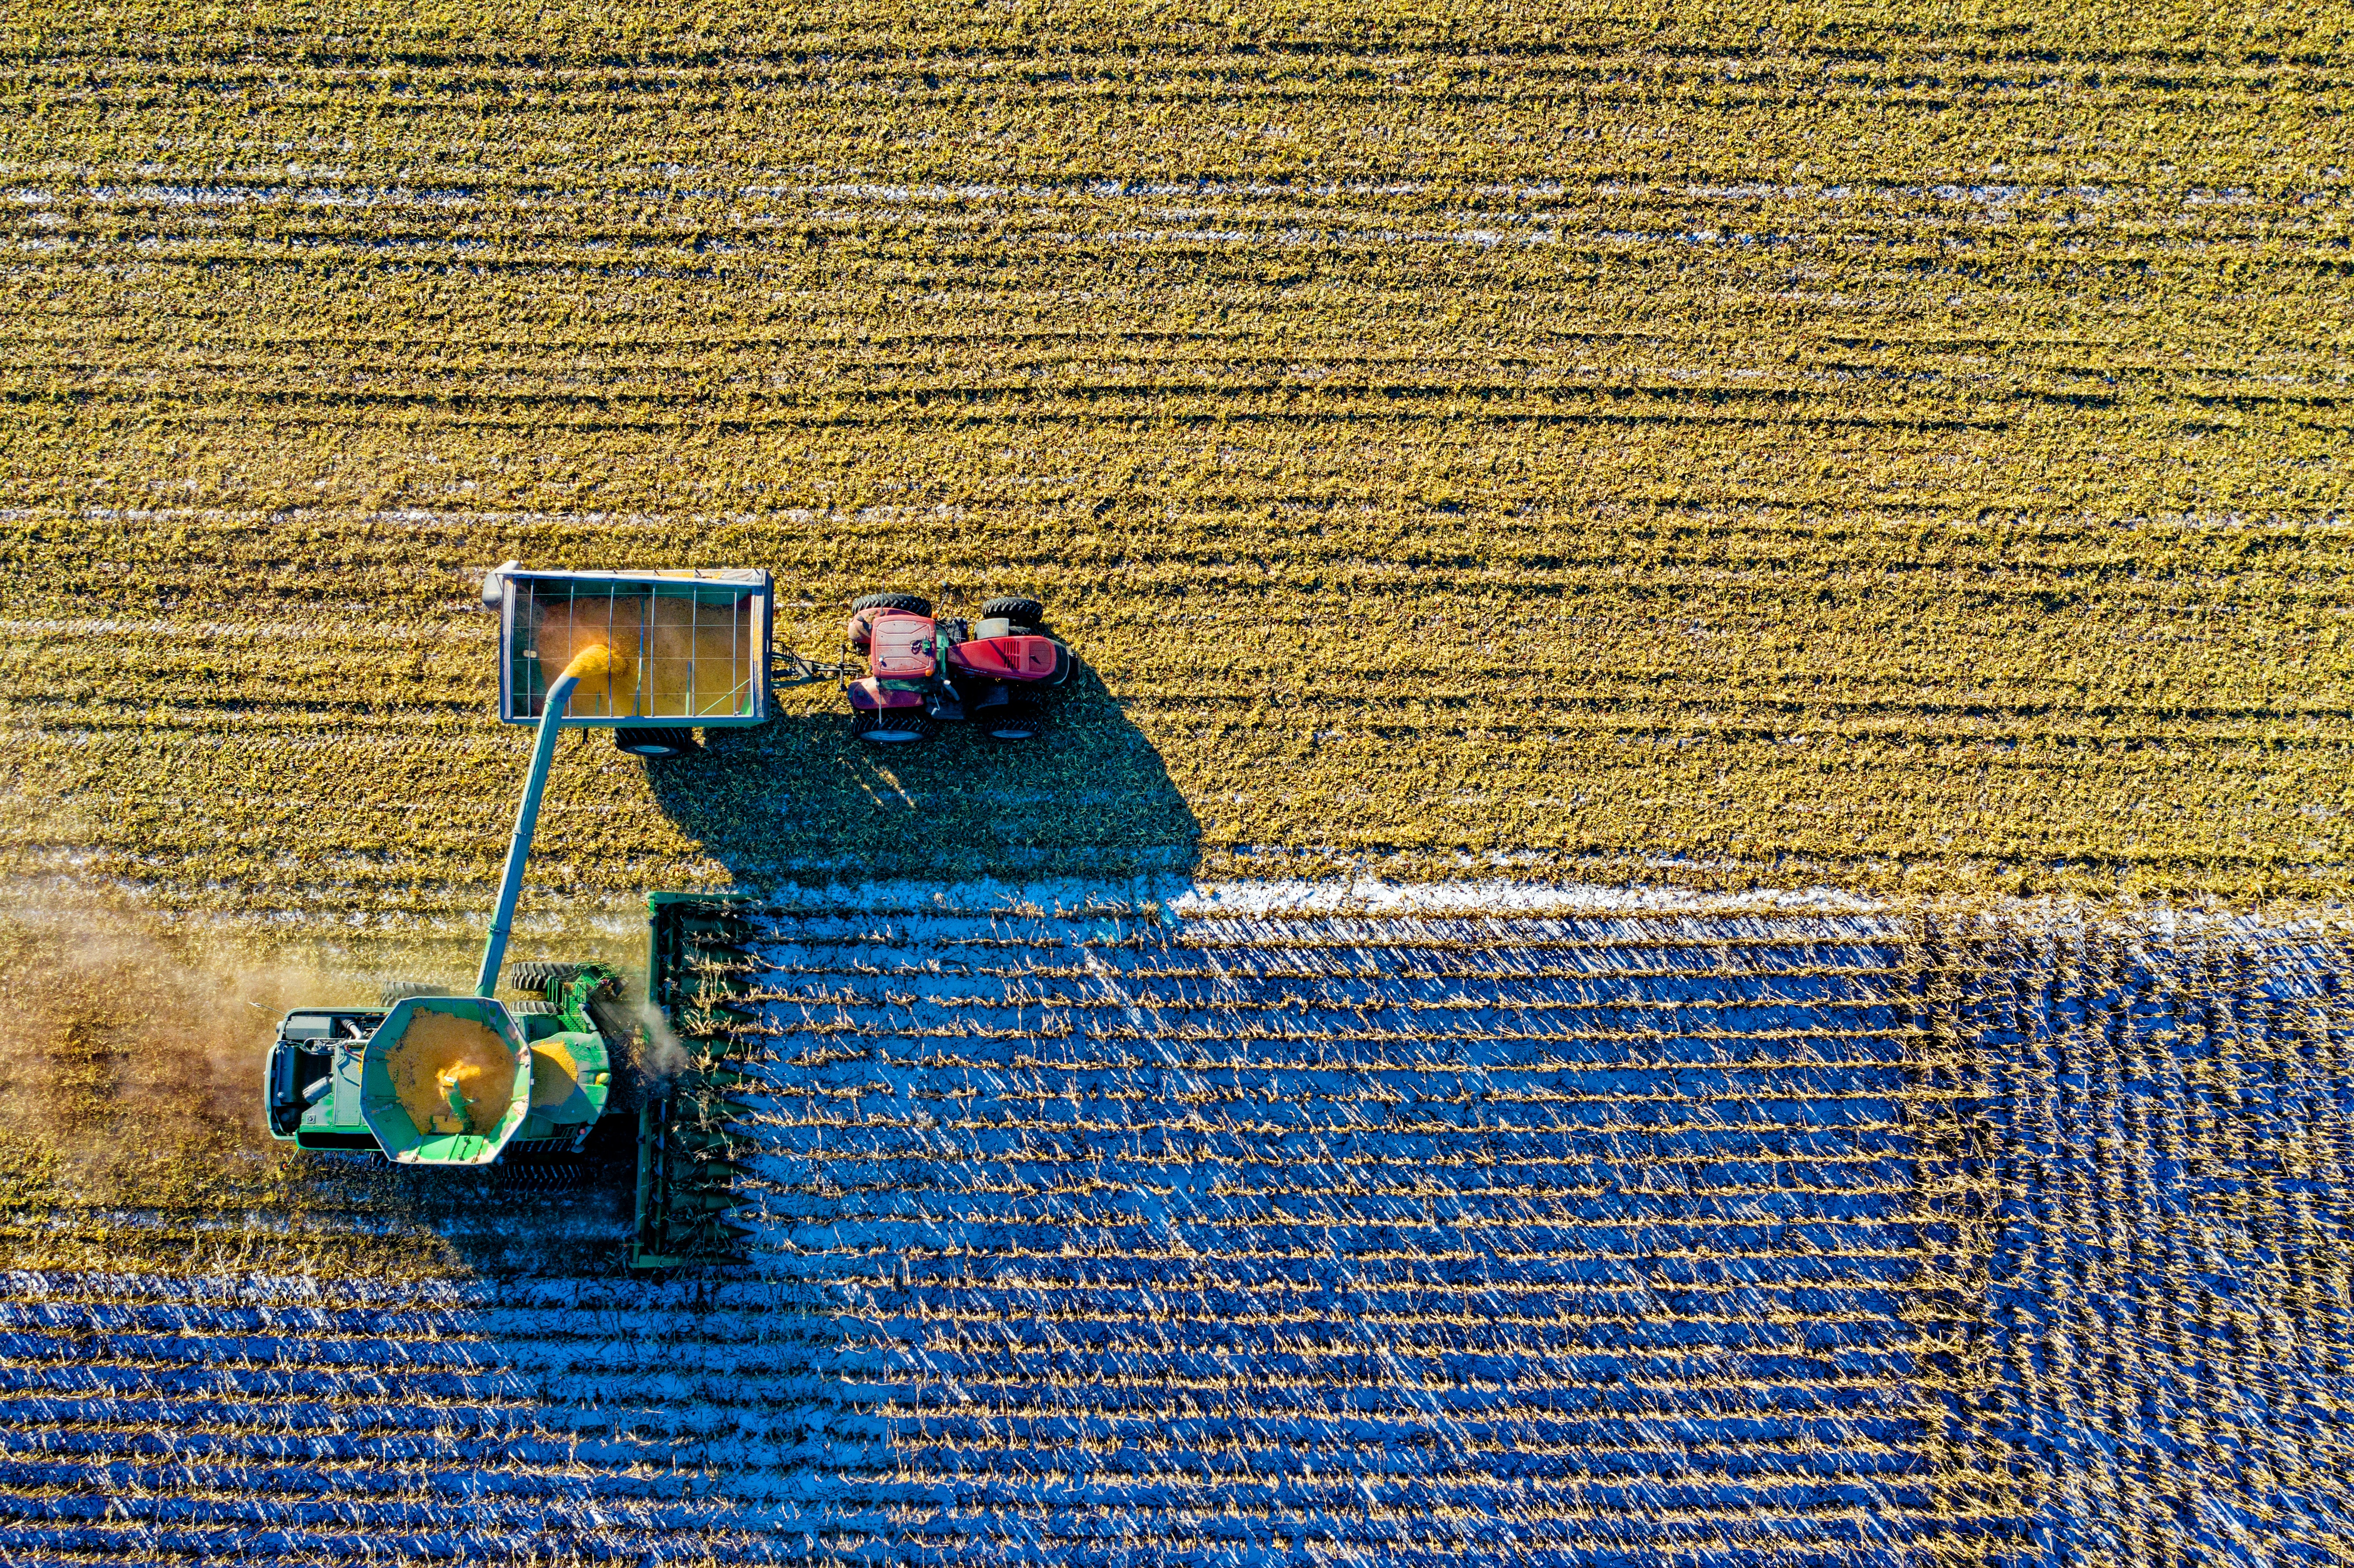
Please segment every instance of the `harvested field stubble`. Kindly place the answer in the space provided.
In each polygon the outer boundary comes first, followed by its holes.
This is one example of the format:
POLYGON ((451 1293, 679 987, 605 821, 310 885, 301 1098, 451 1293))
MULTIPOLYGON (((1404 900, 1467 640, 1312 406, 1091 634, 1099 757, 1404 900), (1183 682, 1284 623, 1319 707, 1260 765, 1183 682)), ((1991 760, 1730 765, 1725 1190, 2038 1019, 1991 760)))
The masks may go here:
POLYGON ((529 20, 461 3, 416 23, 260 8, 236 26, 140 5, 22 11, 0 26, 0 313, 13 414, 1 434, 5 863, 121 879, 173 906, 399 914, 467 906, 493 875, 507 800, 472 781, 520 767, 524 736, 490 730, 491 631, 461 608, 489 564, 741 564, 777 570, 788 637, 823 652, 848 596, 872 587, 1043 593, 1145 747, 1133 768, 1064 751, 1022 766, 949 747, 880 768, 849 755, 819 695, 726 752, 692 813, 621 765, 558 768, 538 874, 582 898, 836 869, 1161 864, 1368 863, 1416 874, 1495 854, 1597 876, 2264 896, 2349 891, 2346 456, 2349 60, 2334 12, 2105 6, 1952 9, 1930 31, 1884 13, 1805 8, 1628 19, 1598 10, 1237 12, 1216 26, 1108 10, 536 7, 529 20), (973 794, 1028 788, 1056 809, 992 813, 973 794))
MULTIPOLYGON (((472 1171, 394 1171, 297 1154, 266 1139, 259 1094, 264 1050, 277 1019, 295 1006, 371 1006, 387 974, 349 969, 350 954, 321 946, 304 959, 259 949, 248 932, 167 923, 87 898, 53 895, 44 900, 0 899, 0 1254, 12 1266, 187 1271, 257 1266, 367 1277, 578 1263, 585 1255, 619 1258, 616 1228, 628 1212, 627 1170, 596 1172, 561 1194, 472 1171)), ((407 973, 433 972, 409 951, 399 959, 407 973)))

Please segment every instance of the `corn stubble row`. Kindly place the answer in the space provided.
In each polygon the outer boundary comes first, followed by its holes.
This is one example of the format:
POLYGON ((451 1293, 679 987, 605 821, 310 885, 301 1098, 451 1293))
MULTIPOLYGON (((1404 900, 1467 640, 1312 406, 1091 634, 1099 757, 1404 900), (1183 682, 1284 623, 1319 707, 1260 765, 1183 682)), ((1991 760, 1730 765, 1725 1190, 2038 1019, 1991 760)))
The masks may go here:
POLYGON ((1436 16, 1239 17, 1216 29, 1104 16, 540 13, 535 35, 462 8, 402 32, 359 21, 322 43, 122 7, 0 30, 0 383, 15 410, 1 435, 8 865, 127 883, 165 906, 439 917, 476 905, 494 872, 507 802, 470 781, 521 769, 525 737, 490 726, 491 631, 462 607, 488 565, 752 564, 778 572, 789 640, 823 654, 857 591, 1040 592, 1098 675, 1038 753, 860 757, 822 694, 695 767, 644 771, 582 742, 559 768, 535 864, 546 889, 599 905, 642 890, 878 871, 1521 867, 1721 885, 1813 875, 1914 892, 2062 889, 2243 899, 2347 889, 2346 90, 2334 37, 2261 16, 2222 32, 2186 12, 2034 17, 2034 50, 1992 14, 1927 35, 1865 16, 1644 25, 1554 9, 1463 29, 1436 16))
MULTIPOLYGON (((2343 1210, 2348 1031, 2344 935, 2187 925, 2172 933, 1961 917, 1179 918, 1140 908, 994 909, 949 899, 766 910, 739 958, 705 963, 686 1031, 707 1063, 730 1066, 748 1267, 689 1282, 620 1281, 584 1248, 523 1271, 367 1281, 327 1265, 333 1214, 258 1248, 235 1275, 16 1270, 0 1304, 11 1447, 0 1459, 0 1539, 21 1552, 217 1554, 260 1527, 281 1556, 355 1561, 397 1534, 414 1555, 708 1553, 731 1559, 1064 1561, 1130 1552, 1420 1562, 1582 1561, 1674 1551, 1684 1561, 2209 1562, 2213 1517, 2284 1557, 2343 1536, 2344 1441, 2335 1420, 2354 1322, 2343 1210)), ((392 1228, 383 1209, 355 1204, 343 1223, 355 1246, 392 1228)))

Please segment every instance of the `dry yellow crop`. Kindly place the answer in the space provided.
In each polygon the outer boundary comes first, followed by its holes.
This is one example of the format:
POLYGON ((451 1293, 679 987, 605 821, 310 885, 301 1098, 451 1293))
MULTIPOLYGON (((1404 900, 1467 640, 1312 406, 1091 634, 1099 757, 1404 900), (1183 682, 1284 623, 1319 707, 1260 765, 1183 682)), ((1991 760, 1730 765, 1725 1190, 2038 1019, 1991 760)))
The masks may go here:
MULTIPOLYGON (((1164 869, 1238 879, 1321 871, 2264 901, 2354 895, 2348 432, 2354 71, 2341 9, 2113 3, 1602 7, 615 5, 19 5, 0 24, 0 871, 254 922, 289 944, 481 915, 529 741, 493 722, 494 630, 474 597, 492 565, 767 567, 788 642, 828 655, 855 593, 1038 594, 1090 666, 1039 747, 862 752, 822 689, 695 758, 643 765, 588 735, 558 756, 526 906, 615 908, 652 888, 1164 869)), ((763 1533, 873 1556, 901 1529, 944 1551, 1491 1558, 1514 1552, 1983 1561, 2019 1543, 2083 1561, 2197 1562, 2215 1542, 2325 1548, 2344 1519, 2344 931, 1978 915, 1967 897, 1811 933, 1772 906, 1289 918, 1109 906, 1073 916, 810 901, 674 1020, 694 1063, 747 1068, 695 1113, 746 1147, 738 1193, 779 1275, 609 1306, 629 1162, 595 1192, 528 1198, 463 1173, 239 1158, 251 1061, 152 1047, 312 993, 193 981, 149 943, 106 959, 80 919, 0 927, 0 1201, 25 1406, 73 1440, 26 1439, 21 1531, 47 1552, 235 1555, 299 1491, 317 1549, 748 1554, 716 1511, 740 1481, 763 1533), (424 1429, 502 1465, 466 1537, 411 1477, 424 1429), (469 1317, 339 1281, 434 1273, 469 1317), (614 1375, 578 1376, 557 1351, 591 1331, 614 1375)))
POLYGON ((0 26, 0 332, 7 340, 1 702, 7 869, 127 884, 166 906, 387 916, 472 909, 493 876, 527 737, 492 725, 493 629, 467 606, 487 566, 750 565, 777 572, 785 637, 823 654, 857 591, 1037 592, 1096 672, 1044 748, 862 755, 826 693, 792 694, 778 724, 651 770, 584 739, 558 761, 535 888, 602 904, 650 888, 879 872, 1503 868, 1705 884, 1823 880, 1918 892, 2048 889, 2245 898, 2349 892, 2349 662, 2347 609, 2348 77, 2327 14, 2080 6, 1746 11, 1271 9, 1193 19, 1112 9, 494 7, 458 4, 422 18, 37 7, 0 26))

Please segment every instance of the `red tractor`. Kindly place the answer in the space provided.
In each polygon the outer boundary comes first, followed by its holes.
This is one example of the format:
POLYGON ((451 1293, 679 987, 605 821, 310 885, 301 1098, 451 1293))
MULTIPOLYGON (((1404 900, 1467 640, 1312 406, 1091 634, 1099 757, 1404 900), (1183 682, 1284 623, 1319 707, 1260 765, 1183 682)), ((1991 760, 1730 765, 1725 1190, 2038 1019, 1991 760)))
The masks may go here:
POLYGON ((1031 598, 1003 597, 985 602, 977 621, 933 617, 930 602, 915 595, 878 591, 854 600, 846 635, 851 649, 866 660, 871 673, 847 684, 854 736, 877 744, 912 743, 928 738, 940 720, 969 720, 995 739, 1016 740, 1034 737, 1043 726, 1042 700, 1068 678, 1075 659, 1068 648, 1044 630, 1044 605, 1031 598))

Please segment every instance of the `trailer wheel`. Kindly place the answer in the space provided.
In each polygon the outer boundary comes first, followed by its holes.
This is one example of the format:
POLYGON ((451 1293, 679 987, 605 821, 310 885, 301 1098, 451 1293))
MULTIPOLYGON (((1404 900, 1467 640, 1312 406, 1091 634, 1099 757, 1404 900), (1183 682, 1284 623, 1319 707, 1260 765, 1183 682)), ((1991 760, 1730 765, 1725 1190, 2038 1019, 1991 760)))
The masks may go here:
POLYGON ((853 613, 870 609, 877 609, 902 611, 928 617, 931 612, 931 602, 917 595, 885 591, 866 594, 855 599, 850 607, 853 613))
POLYGON ((402 1001, 420 997, 440 997, 452 994, 446 986, 429 982, 402 980, 388 982, 382 987, 380 994, 382 1004, 388 1008, 402 1001))
POLYGON ((619 728, 614 733, 616 747, 623 752, 648 759, 670 758, 692 754, 702 749, 690 728, 619 728))
POLYGON ((981 612, 981 620, 1004 619, 1015 623, 1017 627, 1034 629, 1044 624, 1044 607, 1041 601, 1034 598, 1012 596, 993 599, 984 604, 981 612))
POLYGON ((504 982, 509 988, 529 991, 544 991, 548 985, 571 980, 584 971, 586 966, 577 964, 537 960, 510 962, 505 972, 504 982))
POLYGON ((929 737, 936 727, 935 721, 918 706, 894 709, 854 710, 851 718, 851 733, 854 737, 875 745, 903 745, 920 742, 929 737))

